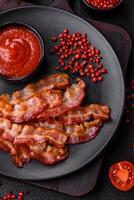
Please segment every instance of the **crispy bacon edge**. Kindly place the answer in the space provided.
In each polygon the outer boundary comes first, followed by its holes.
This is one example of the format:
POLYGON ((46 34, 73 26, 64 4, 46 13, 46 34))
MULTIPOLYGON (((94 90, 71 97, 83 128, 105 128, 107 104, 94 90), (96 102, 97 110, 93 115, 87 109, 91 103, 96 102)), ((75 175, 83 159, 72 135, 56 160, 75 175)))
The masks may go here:
POLYGON ((45 109, 42 113, 37 116, 37 120, 39 121, 44 120, 50 117, 56 117, 60 116, 60 115, 65 113, 70 110, 77 108, 81 103, 85 96, 85 84, 83 80, 78 80, 80 81, 76 84, 72 84, 70 88, 67 88, 64 94, 63 99, 63 104, 62 104, 59 106, 55 107, 51 109, 52 108, 48 109, 45 109))
POLYGON ((49 142, 49 144, 52 144, 56 146, 57 147, 61 147, 65 146, 67 138, 63 131, 61 131, 54 129, 49 129, 41 127, 37 127, 30 125, 25 125, 20 124, 20 125, 13 123, 9 120, 4 118, 0 118, 0 139, 3 139, 12 143, 13 144, 40 144, 44 142, 49 142))
POLYGON ((38 115, 44 110, 48 108, 53 108, 53 107, 61 105, 63 100, 62 97, 62 91, 60 90, 54 90, 57 89, 62 89, 62 88, 66 89, 69 85, 69 78, 67 74, 62 73, 60 74, 55 74, 48 76, 36 83, 27 85, 26 87, 19 91, 13 93, 12 95, 4 94, 0 96, 0 116, 3 117, 7 118, 14 122, 19 123, 26 122, 30 120, 35 119, 37 115, 38 115))
POLYGON ((33 96, 34 94, 42 91, 43 88, 43 90, 60 89, 65 89, 70 86, 69 78, 68 74, 64 73, 56 73, 58 74, 53 74, 45 77, 40 80, 39 81, 35 83, 31 83, 29 84, 21 90, 19 91, 14 92, 10 97, 12 100, 15 100, 19 98, 21 100, 25 100, 33 96))
MULTIPOLYGON (((100 129, 102 125, 102 121, 100 120, 96 120, 89 122, 85 122, 79 125, 77 125, 76 126, 78 126, 78 129, 82 127, 80 126, 82 126, 83 131, 80 133, 75 130, 75 126, 76 125, 70 125, 70 126, 74 126, 73 129, 74 127, 74 131, 73 134, 72 134, 68 136, 66 131, 65 132, 68 137, 67 144, 79 144, 91 141, 92 140, 97 136, 100 131, 100 129)), ((67 125, 66 129, 69 127, 67 125)))
POLYGON ((0 150, 4 151, 11 154, 12 159, 13 163, 18 167, 23 167, 24 164, 29 162, 31 160, 36 160, 41 162, 44 164, 49 165, 53 165, 66 159, 67 158, 69 154, 68 149, 66 146, 61 148, 58 148, 54 146, 53 147, 49 147, 49 151, 45 150, 38 152, 31 150, 29 146, 27 145, 21 144, 23 145, 14 145, 11 143, 2 139, 0 139, 0 150))
POLYGON ((71 125, 75 123, 81 123, 85 121, 89 121, 95 119, 100 119, 106 121, 109 119, 110 110, 108 106, 105 105, 93 104, 88 105, 90 106, 80 107, 75 110, 70 111, 66 113, 64 114, 66 115, 61 115, 59 118, 60 122, 61 120, 64 125, 71 125))
POLYGON ((67 137, 67 141, 66 144, 78 144, 82 143, 87 142, 95 138, 99 132, 102 125, 103 125, 103 121, 100 119, 96 119, 92 121, 80 123, 80 124, 75 123, 71 125, 63 125, 61 122, 54 119, 51 119, 48 123, 47 121, 41 122, 37 122, 33 124, 38 127, 39 126, 46 128, 53 128, 57 130, 64 131, 67 137))

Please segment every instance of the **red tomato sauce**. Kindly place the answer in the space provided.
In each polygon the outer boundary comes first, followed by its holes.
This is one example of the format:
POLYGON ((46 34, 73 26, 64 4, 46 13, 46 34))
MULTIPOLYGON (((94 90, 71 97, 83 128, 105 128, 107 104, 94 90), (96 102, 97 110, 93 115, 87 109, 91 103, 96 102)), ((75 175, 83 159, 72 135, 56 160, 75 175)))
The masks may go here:
POLYGON ((34 71, 38 65, 40 61, 42 51, 41 47, 40 42, 35 34, 31 31, 25 28, 21 27, 12 26, 4 29, 0 32, 0 74, 6 77, 11 78, 24 77, 34 71))

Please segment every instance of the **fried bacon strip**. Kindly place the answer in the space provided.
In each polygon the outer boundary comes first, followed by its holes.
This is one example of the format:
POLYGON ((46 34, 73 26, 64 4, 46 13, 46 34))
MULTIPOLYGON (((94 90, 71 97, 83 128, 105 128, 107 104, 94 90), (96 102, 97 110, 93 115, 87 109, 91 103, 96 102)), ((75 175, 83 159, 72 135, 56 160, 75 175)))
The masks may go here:
POLYGON ((35 83, 28 84, 26 87, 19 91, 14 92, 10 97, 11 100, 16 102, 18 100, 20 101, 28 99, 35 95, 36 93, 41 92, 45 90, 58 89, 65 89, 70 85, 69 80, 69 76, 67 74, 63 73, 60 73, 56 74, 50 75, 42 79, 35 83))
POLYGON ((49 117, 56 117, 60 116, 60 115, 65 113, 70 110, 74 109, 80 105, 85 96, 85 90, 84 92, 85 86, 85 84, 83 80, 78 80, 80 81, 76 84, 72 84, 70 88, 67 88, 64 94, 63 99, 63 103, 60 105, 56 107, 48 109, 44 109, 44 111, 36 117, 38 121, 47 119, 49 117))
POLYGON ((57 147, 62 147, 65 145, 67 138, 63 131, 61 131, 53 129, 46 129, 42 127, 37 127, 30 125, 20 125, 12 123, 10 120, 4 118, 0 118, 0 139, 3 139, 12 143, 13 144, 32 144, 30 145, 37 144, 41 144, 41 143, 49 141, 49 144, 52 144, 56 146, 57 147))
POLYGON ((24 163, 26 163, 30 161, 30 153, 27 149, 27 147, 26 145, 24 149, 24 145, 20 146, 14 145, 10 142, 2 139, 0 139, 0 150, 4 151, 8 153, 10 153, 11 156, 14 164, 19 167, 22 167, 24 163))
POLYGON ((78 80, 77 84, 73 84, 69 88, 69 78, 67 74, 62 73, 56 74, 46 77, 34 84, 30 84, 20 91, 15 92, 11 95, 5 94, 0 97, 0 149, 9 153, 12 157, 12 159, 16 166, 21 167, 26 163, 33 159, 38 160, 43 163, 49 165, 54 164, 63 160, 68 157, 68 150, 65 144, 76 144, 86 142, 95 138, 104 122, 108 120, 110 111, 108 106, 94 104, 84 107, 80 107, 80 105, 85 96, 85 84, 83 80, 78 80))
POLYGON ((58 148, 56 146, 52 146, 48 144, 45 142, 41 144, 33 145, 23 145, 25 144, 19 145, 15 145, 9 142, 2 139, 0 139, 0 149, 3 151, 10 153, 10 154, 12 157, 13 163, 18 167, 23 167, 23 165, 33 159, 37 160, 45 164, 50 165, 54 164, 63 160, 67 158, 68 154, 68 151, 66 147, 58 148))
POLYGON ((98 119, 93 121, 87 122, 85 122, 78 125, 78 124, 73 125, 69 125, 65 126, 65 132, 68 138, 68 139, 67 143, 70 144, 74 144, 83 143, 91 140, 95 138, 99 132, 100 130, 101 124, 102 126, 102 121, 98 119))
POLYGON ((45 164, 50 164, 48 165, 54 164, 63 160, 68 156, 68 151, 66 147, 65 146, 67 138, 63 131, 59 131, 54 129, 55 128, 51 129, 50 128, 46 129, 41 127, 37 127, 29 125, 20 125, 12 123, 9 119, 0 118, 0 149, 7 152, 11 154, 13 161, 16 166, 21 167, 26 163, 33 159, 37 160, 45 164))
POLYGON ((61 124, 61 121, 55 120, 55 118, 51 118, 46 121, 41 121, 29 123, 31 125, 33 125, 37 127, 42 127, 46 129, 55 129, 60 131, 64 131, 64 127, 62 122, 61 124))
POLYGON ((16 123, 20 123, 25 122, 32 120, 36 118, 40 120, 41 119, 45 119, 49 117, 55 117, 65 113, 66 112, 79 106, 85 96, 85 90, 84 92, 85 85, 84 81, 80 80, 77 84, 71 84, 73 85, 65 90, 63 97, 62 96, 62 91, 58 90, 42 90, 42 92, 39 92, 35 95, 26 100, 20 101, 18 98, 17 100, 11 99, 10 101, 10 96, 8 95, 4 95, 0 96, 0 108, 1 116, 7 118, 16 123))
POLYGON ((47 107, 47 106, 46 102, 44 102, 40 95, 36 95, 33 97, 32 97, 26 101, 23 101, 17 104, 11 104, 9 100, 9 95, 0 96, 0 116, 8 118, 12 120, 12 121, 21 122, 26 121, 34 117, 39 113, 45 108, 47 107))
POLYGON ((103 121, 107 121, 109 119, 109 115, 110 111, 108 106, 101 105, 95 104, 91 104, 91 105, 84 107, 80 107, 75 110, 70 111, 65 114, 60 116, 58 121, 54 119, 50 119, 49 121, 45 121, 35 122, 34 125, 36 126, 40 126, 46 128, 53 128, 57 130, 64 131, 68 138, 68 143, 71 144, 75 144, 85 142, 90 140, 94 138, 98 133, 103 122, 103 121))
POLYGON ((37 115, 46 108, 52 108, 56 106, 58 106, 62 104, 62 91, 58 90, 50 90, 39 93, 38 93, 35 95, 26 100, 22 101, 10 101, 10 96, 8 95, 4 95, 0 96, 0 114, 1 116, 9 119, 12 121, 17 123, 26 122, 35 118, 36 118, 37 115))
POLYGON ((57 89, 67 88, 69 85, 68 75, 63 73, 59 74, 55 74, 47 77, 34 84, 30 84, 23 89, 19 91, 15 92, 11 95, 5 94, 0 96, 0 116, 7 118, 14 122, 19 123, 28 121, 33 119, 34 118, 45 109, 48 108, 52 108, 61 104, 62 104, 63 99, 62 98, 62 91, 60 90, 54 90, 57 89))
POLYGON ((61 162, 61 161, 66 159, 68 156, 68 151, 67 147, 57 148, 56 146, 52 146, 48 145, 46 149, 42 151, 36 152, 38 151, 33 150, 35 149, 35 146, 34 149, 31 146, 30 148, 32 151, 31 155, 32 159, 38 160, 39 161, 45 164, 52 165, 52 164, 56 164, 57 162, 61 162))
POLYGON ((67 143, 70 144, 76 144, 86 142, 92 140, 94 138, 95 138, 99 131, 101 126, 102 126, 102 121, 101 119, 97 119, 92 121, 86 122, 84 122, 80 124, 75 123, 71 125, 63 125, 62 122, 52 119, 52 120, 48 122, 48 121, 34 123, 34 125, 38 127, 40 126, 44 128, 53 128, 60 131, 64 131, 68 139, 67 138, 67 143))
POLYGON ((81 123, 85 121, 88 121, 92 119, 100 119, 105 121, 109 119, 109 115, 110 111, 108 106, 101 105, 95 104, 91 104, 88 106, 84 107, 80 107, 75 110, 70 111, 68 112, 64 115, 62 115, 59 117, 60 121, 66 125, 70 125, 76 123, 81 123))

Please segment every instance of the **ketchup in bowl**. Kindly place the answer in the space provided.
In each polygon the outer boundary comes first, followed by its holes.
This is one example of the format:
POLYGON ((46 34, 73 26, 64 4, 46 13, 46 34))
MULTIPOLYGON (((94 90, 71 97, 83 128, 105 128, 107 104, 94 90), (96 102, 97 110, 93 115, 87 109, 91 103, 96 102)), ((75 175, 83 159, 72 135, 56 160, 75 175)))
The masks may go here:
POLYGON ((22 79, 30 75, 37 70, 37 69, 41 63, 41 62, 44 52, 43 42, 41 38, 37 32, 30 26, 19 23, 10 23, 10 25, 7 24, 1 28, 0 33, 0 75, 8 79, 22 79))

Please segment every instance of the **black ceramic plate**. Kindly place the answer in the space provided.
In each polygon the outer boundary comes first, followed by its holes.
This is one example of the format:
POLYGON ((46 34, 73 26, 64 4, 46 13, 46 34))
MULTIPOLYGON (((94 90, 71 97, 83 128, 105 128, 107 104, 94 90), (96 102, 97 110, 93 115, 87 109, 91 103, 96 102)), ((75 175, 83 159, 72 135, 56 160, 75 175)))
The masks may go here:
MULTIPOLYGON (((41 74, 51 74, 56 72, 54 68, 57 64, 55 57, 51 54, 49 50, 52 45, 51 39, 51 35, 56 35, 60 32, 65 28, 69 28, 73 32, 84 32, 88 34, 88 37, 93 45, 100 49, 104 58, 103 61, 104 64, 108 70, 108 74, 105 76, 105 80, 101 83, 97 84, 92 84, 89 80, 87 83, 87 97, 86 99, 88 103, 94 102, 109 105, 111 109, 111 120, 103 126, 98 136, 93 140, 89 142, 79 145, 74 145, 70 146, 70 154, 68 159, 63 162, 58 164, 54 166, 46 166, 38 162, 34 161, 25 165, 23 169, 16 168, 12 163, 10 156, 5 153, 1 152, 0 155, 0 172, 8 176, 17 178, 22 179, 33 180, 37 180, 54 178, 66 175, 79 169, 84 166, 90 162, 98 156, 107 145, 113 136, 121 118, 122 113, 124 104, 124 84, 123 77, 120 65, 116 56, 114 52, 109 44, 100 32, 99 32, 91 25, 79 17, 62 10, 58 9, 38 6, 34 6, 30 7, 25 7, 8 11, 0 14, 0 24, 11 21, 16 22, 20 21, 31 25, 37 29, 42 35, 44 39, 46 47, 46 51, 47 59, 42 67, 42 71, 41 74)), ((0 84, 0 93, 11 92, 15 90, 23 87, 23 85, 9 85, 1 81, 0 84)), ((39 78, 39 73, 36 78, 39 78)))

